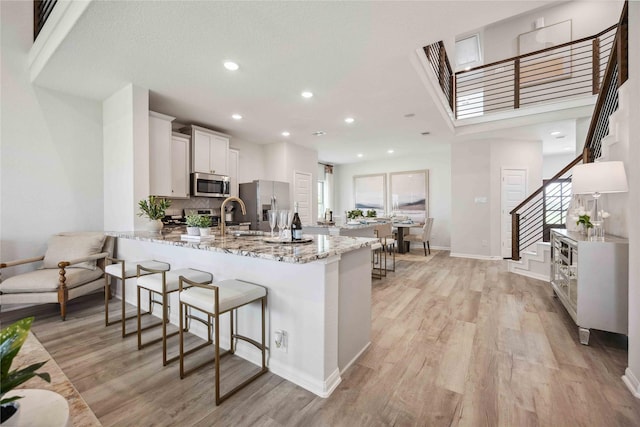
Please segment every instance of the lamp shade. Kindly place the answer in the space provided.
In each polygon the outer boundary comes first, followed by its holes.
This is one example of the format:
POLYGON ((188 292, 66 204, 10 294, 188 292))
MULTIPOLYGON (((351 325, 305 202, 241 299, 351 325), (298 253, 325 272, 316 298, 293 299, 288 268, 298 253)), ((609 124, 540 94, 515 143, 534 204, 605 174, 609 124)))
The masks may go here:
POLYGON ((572 194, 616 193, 628 191, 628 186, 623 161, 609 161, 607 162, 597 162, 578 165, 573 169, 572 180, 572 194))

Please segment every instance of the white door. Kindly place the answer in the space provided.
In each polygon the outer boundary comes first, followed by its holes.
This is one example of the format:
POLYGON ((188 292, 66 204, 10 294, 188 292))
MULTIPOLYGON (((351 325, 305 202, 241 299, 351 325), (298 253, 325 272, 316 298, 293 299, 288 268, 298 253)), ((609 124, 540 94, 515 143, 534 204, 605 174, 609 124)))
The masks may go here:
POLYGON ((526 185, 527 171, 524 169, 502 169, 501 186, 501 220, 502 256, 506 258, 511 257, 512 221, 510 212, 524 200, 526 196, 526 185))
POLYGON ((312 190, 311 184, 312 180, 312 174, 304 172, 294 171, 294 204, 298 203, 298 211, 300 219, 303 225, 313 225, 311 212, 312 190))

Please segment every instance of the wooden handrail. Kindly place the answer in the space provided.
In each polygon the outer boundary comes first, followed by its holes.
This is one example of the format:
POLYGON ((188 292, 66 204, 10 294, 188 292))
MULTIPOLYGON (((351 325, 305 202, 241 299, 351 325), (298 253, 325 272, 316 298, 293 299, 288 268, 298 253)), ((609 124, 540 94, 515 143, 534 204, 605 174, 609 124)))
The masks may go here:
POLYGON ((508 214, 512 215, 543 191, 546 186, 550 185, 553 181, 558 179, 572 168, 583 160, 583 156, 581 153, 580 155, 551 178, 543 185, 539 188, 516 207, 508 214))
POLYGON ((468 70, 462 70, 455 73, 457 75, 468 73, 493 66, 515 61, 515 60, 520 59, 558 49, 572 45, 598 38, 608 32, 616 28, 620 24, 615 24, 600 32, 591 36, 584 37, 580 39, 568 42, 563 43, 558 45, 543 49, 509 58, 502 60, 497 61, 487 64, 475 67, 468 70))

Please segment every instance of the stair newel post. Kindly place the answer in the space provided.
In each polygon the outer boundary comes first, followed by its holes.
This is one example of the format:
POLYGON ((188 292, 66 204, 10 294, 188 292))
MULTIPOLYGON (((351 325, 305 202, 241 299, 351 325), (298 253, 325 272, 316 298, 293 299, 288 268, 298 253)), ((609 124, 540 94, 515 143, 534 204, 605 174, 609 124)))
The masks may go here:
POLYGON ((520 243, 520 214, 516 213, 511 213, 512 221, 512 233, 511 252, 511 256, 512 260, 516 261, 520 260, 520 253, 519 249, 520 243))

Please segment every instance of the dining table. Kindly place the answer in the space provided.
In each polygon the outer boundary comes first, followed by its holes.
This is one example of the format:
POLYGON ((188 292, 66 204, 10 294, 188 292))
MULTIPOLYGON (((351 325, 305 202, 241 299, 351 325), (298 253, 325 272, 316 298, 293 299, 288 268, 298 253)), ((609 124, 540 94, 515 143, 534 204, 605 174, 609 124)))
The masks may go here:
POLYGON ((423 224, 413 222, 403 221, 397 222, 392 222, 392 226, 397 229, 397 247, 398 245, 397 251, 401 254, 406 253, 405 247, 404 236, 405 234, 409 233, 411 228, 422 228, 423 224))

